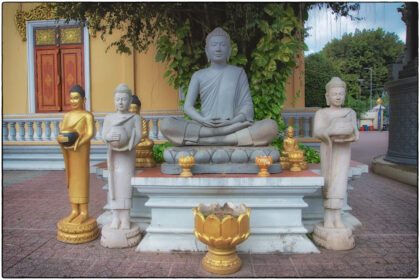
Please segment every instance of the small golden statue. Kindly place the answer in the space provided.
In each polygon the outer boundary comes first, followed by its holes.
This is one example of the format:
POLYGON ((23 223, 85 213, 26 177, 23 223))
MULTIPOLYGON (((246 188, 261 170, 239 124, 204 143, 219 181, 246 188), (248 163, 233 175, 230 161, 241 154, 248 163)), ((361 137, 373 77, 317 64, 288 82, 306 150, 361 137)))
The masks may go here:
MULTIPOLYGON (((142 119, 142 138, 140 143, 136 147, 136 168, 145 167, 155 167, 156 163, 153 157, 153 151, 154 141, 148 138, 149 131, 148 127, 147 122, 143 117, 142 119)), ((132 101, 129 110, 130 113, 134 113, 139 114, 141 109, 141 103, 139 99, 136 95, 132 95, 132 101)))
POLYGON ((256 156, 255 159, 255 164, 260 168, 260 172, 257 175, 257 176, 262 177, 269 177, 270 175, 269 171, 268 173, 268 168, 272 165, 273 161, 272 157, 270 156, 256 156))
POLYGON ((194 218, 194 233, 198 240, 199 240, 208 246, 208 252, 202 260, 202 267, 207 271, 218 274, 229 274, 237 272, 242 267, 242 262, 236 253, 236 246, 246 240, 250 234, 250 209, 243 204, 237 207, 230 203, 226 203, 222 208, 219 204, 212 204, 208 206, 201 204, 196 208, 193 208, 194 218))
POLYGON ((179 157, 178 162, 178 163, 183 169, 180 175, 182 177, 192 177, 193 175, 191 171, 191 167, 195 164, 195 160, 193 156, 182 156, 184 157, 179 157))
POLYGON ((305 156, 303 151, 298 148, 298 140, 294 136, 294 130, 293 126, 289 126, 286 131, 287 138, 283 139, 283 150, 281 151, 281 155, 279 160, 283 170, 300 171, 303 169, 307 169, 307 165, 305 156), (293 161, 293 166, 291 165, 293 161))
POLYGON ((70 102, 72 110, 64 115, 63 120, 60 126, 60 132, 57 138, 59 144, 63 155, 65 166, 67 183, 72 211, 69 216, 59 221, 57 225, 58 229, 57 240, 68 243, 85 243, 93 240, 97 238, 99 234, 96 219, 88 215, 90 164, 89 158, 90 154, 90 141, 94 134, 94 119, 92 114, 84 109, 85 99, 85 93, 81 86, 77 85, 70 90, 70 102))

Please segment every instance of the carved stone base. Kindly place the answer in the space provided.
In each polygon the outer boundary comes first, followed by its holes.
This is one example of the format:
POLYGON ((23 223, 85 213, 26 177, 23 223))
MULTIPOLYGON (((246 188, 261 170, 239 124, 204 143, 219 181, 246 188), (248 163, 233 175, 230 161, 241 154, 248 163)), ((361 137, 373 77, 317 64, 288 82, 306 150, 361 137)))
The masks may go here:
POLYGON ((62 242, 75 244, 86 243, 95 240, 99 236, 99 232, 97 224, 96 219, 90 216, 84 223, 80 224, 69 223, 64 219, 60 220, 57 225, 58 230, 57 235, 57 240, 62 242))
POLYGON ((137 224, 131 223, 130 229, 112 229, 109 224, 104 226, 102 230, 101 245, 108 248, 125 248, 132 247, 137 245, 141 239, 141 233, 140 229, 137 224))
POLYGON ((321 222, 316 224, 314 228, 313 239, 316 244, 321 246, 327 249, 334 250, 347 250, 351 249, 355 247, 355 243, 353 234, 351 229, 347 226, 343 228, 330 228, 324 227, 323 222, 321 222))
POLYGON ((236 253, 236 247, 232 248, 221 250, 223 249, 218 249, 208 246, 208 252, 202 260, 202 265, 205 270, 217 274, 229 274, 237 272, 241 268, 242 264, 241 260, 236 253))
POLYGON ((273 174, 276 173, 280 173, 282 169, 280 164, 278 162, 280 154, 277 148, 272 146, 254 147, 242 147, 220 146, 183 146, 181 147, 170 147, 166 148, 163 155, 165 160, 161 167, 161 172, 165 174, 179 174, 182 172, 182 168, 178 164, 178 158, 184 156, 194 156, 195 160, 195 165, 191 168, 192 174, 203 174, 207 173, 219 174, 223 173, 230 174, 236 173, 247 174, 256 174, 259 172, 259 168, 255 164, 255 156, 272 156, 273 160, 273 165, 269 167, 268 171, 273 174))

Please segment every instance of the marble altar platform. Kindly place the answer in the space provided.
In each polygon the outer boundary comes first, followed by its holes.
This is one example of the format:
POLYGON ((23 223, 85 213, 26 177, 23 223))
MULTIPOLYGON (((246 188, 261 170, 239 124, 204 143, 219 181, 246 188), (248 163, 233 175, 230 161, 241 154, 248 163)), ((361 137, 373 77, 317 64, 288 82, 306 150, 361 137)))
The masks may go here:
POLYGON ((149 197, 145 205, 151 212, 151 221, 146 230, 146 234, 138 246, 136 250, 153 252, 188 251, 206 251, 206 246, 196 239, 193 233, 194 224, 192 209, 201 203, 208 204, 215 201, 221 204, 231 201, 235 204, 244 203, 251 211, 250 225, 251 229, 251 236, 246 241, 237 247, 238 252, 265 253, 273 252, 296 253, 314 253, 319 251, 306 235, 308 231, 302 222, 302 210, 309 206, 304 200, 304 196, 312 194, 320 190, 324 183, 323 177, 311 171, 294 172, 284 171, 279 174, 273 174, 269 177, 259 177, 254 174, 214 174, 198 175, 188 178, 183 178, 176 175, 162 174, 158 168, 145 169, 132 178, 132 186, 139 194, 149 197))
MULTIPOLYGON (((230 199, 230 192, 250 207, 241 197, 249 198, 251 203, 255 203, 262 207, 263 203, 261 201, 262 195, 255 195, 256 191, 263 189, 261 186, 252 191, 252 187, 248 187, 249 196, 240 196, 241 184, 250 178, 254 180, 263 179, 250 174, 201 175, 197 175, 191 178, 184 178, 182 182, 178 180, 178 184, 171 185, 171 180, 183 179, 175 175, 167 175, 160 172, 159 167, 151 169, 149 168, 142 169, 145 171, 137 170, 138 174, 132 178, 133 192, 133 206, 131 210, 131 221, 137 223, 142 230, 146 231, 151 224, 149 231, 162 231, 162 227, 159 222, 152 223, 152 210, 158 218, 168 209, 169 204, 165 206, 162 199, 163 206, 155 206, 154 201, 163 197, 174 198, 174 193, 179 188, 188 191, 188 187, 180 183, 203 181, 212 177, 221 179, 224 182, 231 181, 227 178, 235 178, 242 183, 235 186, 230 186, 225 192, 224 188, 212 186, 212 188, 195 186, 196 193, 189 196, 184 193, 188 199, 176 202, 182 206, 172 206, 176 209, 183 209, 184 214, 190 218, 189 223, 193 222, 192 208, 197 206, 195 201, 190 201, 191 197, 197 197, 201 191, 207 194, 212 191, 218 191, 212 197, 208 197, 209 200, 203 200, 200 202, 207 203, 215 201, 223 204, 226 200, 220 198, 226 193, 230 199), (152 192, 155 187, 157 193, 148 195, 152 192), (170 192, 165 193, 165 188, 170 192), (153 197, 152 201, 148 197, 153 197)), ((301 222, 306 230, 305 231, 300 226, 299 230, 303 232, 297 234, 302 238, 306 238, 304 232, 313 232, 313 226, 317 223, 323 220, 322 191, 323 179, 320 175, 319 165, 315 164, 309 164, 309 170, 296 173, 287 170, 266 179, 271 180, 276 177, 282 178, 283 185, 278 187, 278 192, 282 191, 285 195, 285 181, 297 183, 299 176, 311 174, 312 176, 316 176, 316 180, 322 181, 321 187, 313 187, 314 191, 303 195, 303 202, 299 201, 301 216, 301 222), (288 175, 292 177, 287 179, 288 175)), ((351 160, 348 176, 348 192, 352 190, 351 181, 358 178, 364 173, 368 173, 368 165, 351 160)), ((350 214, 351 207, 347 203, 347 196, 343 208, 343 221, 354 229, 362 225, 357 218, 350 214)), ((99 178, 107 180, 108 175, 105 162, 93 166, 93 170, 99 178)), ((178 232, 176 235, 180 240, 184 240, 186 235, 194 237, 195 246, 196 250, 205 250, 205 246, 192 235, 192 227, 189 233, 178 232)), ((106 204, 104 208, 105 211, 97 220, 100 225, 111 219, 111 216, 106 204)), ((155 239, 158 235, 165 236, 165 233, 159 233, 155 232, 146 236, 144 240, 155 239)), ((247 241, 237 249, 247 251, 247 241)), ((267 203, 276 203, 270 195, 267 203)), ((272 242, 277 243, 282 243, 279 237, 272 242)), ((151 244, 152 241, 148 241, 142 245, 139 245, 140 250, 146 243, 151 244)), ((293 235, 282 235, 290 240, 293 235)), ((107 184, 102 188, 107 191, 107 184)), ((271 242, 267 242, 267 246, 271 246, 271 242)), ((233 203, 239 200, 231 200, 233 203)), ((168 230, 168 226, 162 226, 168 230)), ((167 251, 167 249, 163 249, 159 251, 167 251)), ((283 199, 283 206, 286 205, 283 199)), ((270 187, 274 189, 274 184, 270 187)), ((306 180, 311 177, 306 177, 306 180)), ((181 250, 177 248, 175 250, 181 250)))

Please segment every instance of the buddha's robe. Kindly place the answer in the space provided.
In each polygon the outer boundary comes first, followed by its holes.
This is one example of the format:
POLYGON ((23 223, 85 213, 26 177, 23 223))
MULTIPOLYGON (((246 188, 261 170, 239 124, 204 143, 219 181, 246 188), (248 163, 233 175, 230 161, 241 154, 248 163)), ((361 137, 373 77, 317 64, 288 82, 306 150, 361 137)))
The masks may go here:
POLYGON ((109 189, 108 193, 110 205, 110 209, 117 209, 126 210, 131 208, 132 204, 132 194, 131 179, 134 175, 135 169, 135 160, 136 154, 135 147, 140 141, 142 136, 141 119, 139 115, 130 113, 123 114, 113 113, 106 116, 104 122, 102 134, 104 135, 103 139, 108 147, 108 156, 107 160, 108 174, 108 185, 109 189), (112 133, 112 127, 122 127, 125 131, 128 137, 125 143, 122 144, 120 148, 113 147, 105 138, 108 134, 112 133))
MULTIPOLYGON (((90 159, 90 141, 88 141, 83 144, 78 146, 76 151, 72 148, 66 149, 60 144, 64 160, 66 171, 66 175, 69 193, 69 197, 70 203, 77 204, 87 204, 89 201, 89 197, 90 159)), ((89 129, 93 129, 94 123, 94 119, 91 113, 86 111, 82 112, 79 111, 75 112, 72 111, 65 114, 59 131, 73 131, 78 133, 79 138, 84 137, 88 134, 93 136, 93 131, 88 131, 89 129)))
MULTIPOLYGON (((250 122, 249 126, 245 128, 242 127, 236 131, 225 134, 215 133, 215 136, 225 136, 231 134, 235 134, 238 141, 238 146, 261 146, 270 144, 277 135, 278 131, 277 122, 268 119, 261 121, 253 122, 254 114, 254 109, 248 82, 247 77, 243 69, 235 66, 227 65, 223 70, 217 70, 210 68, 203 69, 194 73, 191 80, 197 80, 199 85, 199 93, 201 104, 200 114, 206 118, 211 118, 232 119, 240 114, 244 116, 246 121, 250 122)), ((172 143, 178 145, 200 145, 200 129, 204 126, 195 120, 171 119, 164 119, 161 123, 160 129, 163 135, 172 143)), ((213 145, 219 145, 224 144, 215 142, 213 145)))
POLYGON ((347 189, 347 175, 350 164, 351 156, 351 142, 356 141, 357 128, 356 123, 356 114, 351 108, 342 108, 339 110, 333 110, 326 108, 317 111, 315 115, 314 127, 315 136, 321 140, 320 152, 321 160, 321 171, 325 181, 323 192, 324 200, 324 207, 331 209, 341 209, 343 206, 343 202, 347 189), (346 135, 341 135, 342 137, 337 137, 341 132, 342 125, 336 125, 338 122, 353 127, 353 133, 346 135))

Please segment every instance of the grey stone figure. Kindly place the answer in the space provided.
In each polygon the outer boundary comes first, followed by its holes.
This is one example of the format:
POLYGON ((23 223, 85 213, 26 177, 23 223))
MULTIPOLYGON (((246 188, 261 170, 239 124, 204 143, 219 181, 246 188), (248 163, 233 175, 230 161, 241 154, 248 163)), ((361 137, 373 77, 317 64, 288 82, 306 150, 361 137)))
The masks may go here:
POLYGON ((206 37, 206 56, 211 63, 210 67, 195 72, 191 78, 185 103, 184 111, 192 120, 174 119, 164 119, 161 123, 160 128, 163 135, 172 143, 179 145, 214 145, 237 146, 265 146, 270 144, 277 135, 278 131, 277 123, 273 120, 269 119, 254 122, 254 109, 246 74, 242 68, 226 64, 231 52, 230 35, 221 28, 216 28, 206 37), (201 101, 201 108, 200 112, 195 109, 194 104, 199 96, 201 101))
POLYGON ((326 97, 328 108, 321 109, 316 112, 314 122, 314 136, 321 140, 321 145, 320 150, 322 175, 325 179, 325 185, 323 191, 324 221, 315 225, 314 230, 314 242, 328 249, 337 250, 345 250, 353 248, 355 244, 351 228, 343 223, 341 213, 347 188, 348 174, 351 157, 351 142, 358 141, 359 135, 356 122, 357 122, 356 113, 350 108, 344 108, 340 107, 344 104, 346 93, 346 83, 337 77, 333 77, 326 86, 326 97))

